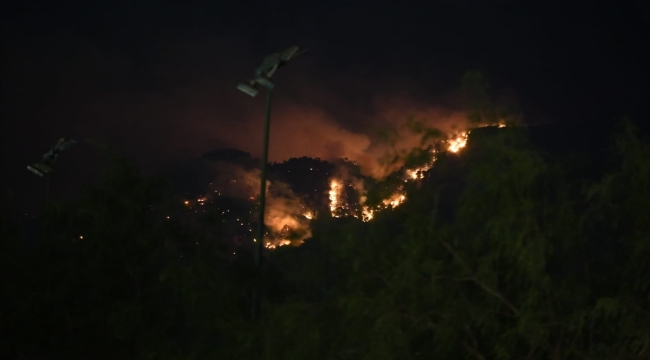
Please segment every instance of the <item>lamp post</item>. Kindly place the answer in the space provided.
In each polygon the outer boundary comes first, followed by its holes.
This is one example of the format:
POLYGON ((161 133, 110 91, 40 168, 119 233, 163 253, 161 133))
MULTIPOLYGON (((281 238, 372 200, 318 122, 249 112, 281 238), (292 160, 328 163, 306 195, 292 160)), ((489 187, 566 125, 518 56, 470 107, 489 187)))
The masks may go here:
POLYGON ((293 46, 281 52, 278 52, 270 55, 265 58, 260 66, 255 70, 253 79, 238 84, 237 88, 241 91, 253 97, 259 93, 258 86, 264 87, 267 91, 263 143, 260 185, 260 199, 258 219, 257 237, 254 239, 255 243, 255 265, 257 269, 257 285, 252 313, 252 316, 255 320, 259 315, 259 311, 261 292, 260 278, 265 229, 264 221, 265 217, 266 175, 268 160, 268 150, 270 126, 271 100, 271 95, 274 85, 271 80, 277 69, 287 64, 287 62, 305 51, 298 46, 293 46))
POLYGON ((50 149, 50 150, 43 155, 42 160, 27 166, 27 169, 36 175, 42 177, 46 177, 45 213, 43 225, 44 229, 43 237, 48 238, 48 233, 47 218, 50 205, 52 174, 54 170, 53 166, 58 157, 60 152, 76 144, 74 140, 70 139, 60 138, 50 149))
POLYGON ((42 177, 46 176, 46 206, 49 205, 51 194, 51 180, 54 169, 53 168, 54 164, 58 157, 60 152, 76 144, 76 140, 61 138, 50 148, 50 150, 43 155, 42 160, 27 166, 27 169, 36 175, 42 177))

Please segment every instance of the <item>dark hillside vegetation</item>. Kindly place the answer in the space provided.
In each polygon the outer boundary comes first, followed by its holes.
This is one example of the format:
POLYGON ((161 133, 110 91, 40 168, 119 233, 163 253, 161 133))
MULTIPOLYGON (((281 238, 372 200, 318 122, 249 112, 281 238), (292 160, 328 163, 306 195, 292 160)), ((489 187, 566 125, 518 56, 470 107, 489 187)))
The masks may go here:
POLYGON ((80 201, 50 206, 45 231, 41 221, 19 222, 9 209, 2 218, 3 329, 2 352, 15 359, 433 359, 637 359, 650 355, 650 186, 650 143, 624 121, 605 143, 593 152, 568 140, 562 150, 538 130, 488 129, 473 132, 463 155, 443 154, 421 182, 407 188, 407 201, 395 209, 378 212, 372 222, 322 216, 311 222, 312 237, 299 247, 281 247, 269 253, 264 269, 262 317, 257 323, 248 318, 254 273, 252 255, 243 247, 226 246, 225 234, 183 220, 181 202, 166 182, 142 176, 130 161, 118 161, 105 179, 88 190, 80 201))

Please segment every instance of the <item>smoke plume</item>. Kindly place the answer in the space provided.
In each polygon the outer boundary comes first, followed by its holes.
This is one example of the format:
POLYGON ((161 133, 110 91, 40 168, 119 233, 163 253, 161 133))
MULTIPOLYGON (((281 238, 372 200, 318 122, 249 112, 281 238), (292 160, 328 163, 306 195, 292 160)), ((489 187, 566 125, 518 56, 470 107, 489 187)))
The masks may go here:
MULTIPOLYGON (((294 243, 299 242, 311 236, 311 231, 304 215, 305 210, 302 202, 287 184, 277 181, 272 182, 267 180, 266 185, 266 195, 265 224, 269 233, 267 239, 272 247, 283 242, 289 242, 294 243)), ((260 174, 258 169, 248 170, 239 165, 218 160, 214 165, 216 176, 211 183, 211 191, 209 196, 230 196, 253 201, 259 197, 260 174)))

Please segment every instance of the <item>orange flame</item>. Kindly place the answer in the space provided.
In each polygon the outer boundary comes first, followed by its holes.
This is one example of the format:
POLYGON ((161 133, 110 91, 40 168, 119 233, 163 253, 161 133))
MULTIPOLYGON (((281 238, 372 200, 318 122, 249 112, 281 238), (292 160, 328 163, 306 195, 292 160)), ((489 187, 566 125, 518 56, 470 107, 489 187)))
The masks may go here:
POLYGON ((464 132, 449 140, 448 141, 448 149, 450 152, 457 153, 463 148, 466 146, 469 132, 464 132))
POLYGON ((330 183, 329 197, 330 203, 330 210, 332 217, 338 217, 337 210, 340 205, 340 193, 339 184, 338 180, 332 179, 330 183))

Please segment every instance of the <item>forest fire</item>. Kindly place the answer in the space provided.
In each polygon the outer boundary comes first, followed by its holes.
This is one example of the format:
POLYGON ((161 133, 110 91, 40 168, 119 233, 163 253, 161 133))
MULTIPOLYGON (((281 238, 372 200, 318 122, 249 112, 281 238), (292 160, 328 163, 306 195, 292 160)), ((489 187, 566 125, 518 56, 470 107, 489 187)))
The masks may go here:
MULTIPOLYGON (((311 236, 310 222, 317 218, 317 209, 314 200, 307 200, 304 193, 298 197, 289 184, 281 181, 267 181, 267 198, 265 222, 268 232, 264 238, 264 246, 269 249, 275 249, 281 246, 298 245, 311 236)), ((353 217, 365 222, 373 220, 379 211, 397 208, 408 199, 403 185, 398 184, 388 196, 371 205, 367 204, 366 178, 341 167, 337 175, 330 175, 325 186, 327 195, 317 190, 313 190, 323 195, 332 218, 353 217)), ((249 235, 254 227, 255 219, 253 208, 247 210, 245 218, 232 215, 241 212, 228 206, 217 205, 224 194, 241 198, 250 204, 258 197, 259 175, 255 170, 245 170, 232 165, 228 165, 222 169, 227 178, 215 179, 213 188, 209 192, 212 196, 201 195, 195 198, 182 201, 186 207, 196 213, 196 205, 208 205, 217 206, 222 218, 221 223, 232 223, 233 228, 243 229, 249 235)), ((418 182, 424 179, 426 174, 433 166, 437 159, 436 147, 430 145, 430 159, 426 164, 401 170, 403 183, 418 182)), ((470 130, 454 134, 438 143, 444 150, 457 155, 466 147, 470 130)), ((314 171, 314 166, 309 166, 309 172, 314 171)), ((501 128, 505 124, 497 124, 501 128)), ((356 166, 356 162, 348 162, 356 166)))
POLYGON ((375 211, 366 206, 365 205, 362 209, 362 213, 361 220, 365 222, 367 222, 373 219, 375 211))
POLYGON ((453 153, 457 153, 463 148, 466 146, 469 132, 464 132, 448 140, 448 145, 447 149, 451 152, 453 153))
POLYGON ((329 197, 330 203, 330 209, 332 217, 340 217, 337 213, 338 208, 340 205, 340 201, 339 197, 341 192, 339 188, 340 184, 336 179, 332 179, 330 183, 329 197))
POLYGON ((277 247, 290 245, 293 243, 289 240, 278 240, 280 241, 268 242, 264 246, 268 249, 276 249, 277 247))
POLYGON ((383 200, 383 204, 387 207, 389 206, 394 208, 398 206, 403 203, 406 198, 404 194, 396 193, 395 192, 390 198, 383 200))
MULTIPOLYGON (((382 201, 380 205, 374 207, 366 206, 361 203, 362 207, 359 214, 347 213, 341 210, 348 210, 354 208, 348 204, 344 204, 342 197, 340 188, 343 183, 342 179, 332 178, 330 182, 329 201, 330 199, 330 209, 332 217, 339 217, 343 215, 352 216, 356 218, 360 218, 362 221, 367 222, 373 219, 376 212, 389 208, 395 208, 402 204, 406 199, 406 195, 401 188, 382 201)), ((405 170, 405 177, 404 182, 414 181, 418 181, 423 179, 426 172, 433 167, 436 160, 436 150, 431 149, 432 160, 428 163, 419 167, 405 170)), ((457 154, 466 147, 470 131, 468 130, 452 136, 447 140, 443 142, 447 151, 457 154)), ((501 128, 506 126, 503 122, 496 125, 501 128)))

